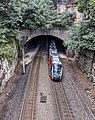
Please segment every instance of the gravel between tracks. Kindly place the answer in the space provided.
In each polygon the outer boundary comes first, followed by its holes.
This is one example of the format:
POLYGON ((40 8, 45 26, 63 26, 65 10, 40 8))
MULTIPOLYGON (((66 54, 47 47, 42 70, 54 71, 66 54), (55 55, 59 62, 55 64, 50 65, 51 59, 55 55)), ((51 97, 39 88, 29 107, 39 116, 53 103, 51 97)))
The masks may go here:
MULTIPOLYGON (((36 104, 37 102, 36 111, 36 120, 58 120, 57 112, 56 108, 56 104, 54 99, 54 95, 52 89, 51 79, 49 78, 48 69, 48 61, 46 53, 44 53, 42 59, 40 67, 39 81, 38 86, 38 90, 37 99, 36 104), (40 99, 41 97, 43 93, 43 96, 46 96, 46 102, 40 102, 40 99)), ((27 70, 26 74, 22 76, 21 74, 21 70, 17 71, 17 74, 16 74, 19 80, 15 81, 15 86, 10 85, 10 82, 8 83, 13 90, 11 91, 7 89, 5 91, 1 96, 0 99, 0 107, 2 107, 2 104, 5 102, 6 103, 4 107, 3 111, 0 111, 0 120, 18 120, 19 115, 19 111, 20 111, 24 92, 27 80, 28 74, 29 66, 27 66, 27 70), (3 102, 1 102, 1 99, 3 99, 2 95, 5 94, 7 95, 6 99, 2 100, 3 102), (5 113, 4 111, 5 109, 5 113), (1 113, 2 112, 4 113, 1 113)), ((72 111, 74 116, 74 120, 94 120, 93 118, 89 118, 89 117, 86 111, 84 111, 83 105, 80 104, 80 99, 77 95, 77 90, 76 92, 72 84, 73 83, 68 80, 68 75, 64 74, 64 78, 63 78, 62 82, 64 86, 66 94, 67 94, 68 100, 71 106, 72 111)), ((77 79, 76 86, 79 87, 82 93, 87 96, 86 99, 87 97, 86 101, 88 101, 92 109, 92 112, 95 113, 95 89, 91 83, 92 82, 88 81, 84 74, 77 68, 76 63, 73 63, 74 66, 69 66, 68 71, 72 70, 72 76, 74 75, 76 78, 77 79), (76 71, 75 72, 71 69, 76 69, 76 71)), ((64 66, 65 68, 67 63, 65 60, 66 64, 64 66)), ((68 73, 69 75, 69 72, 68 73)))
MULTIPOLYGON (((30 63, 28 66, 27 64, 26 71, 25 75, 22 75, 22 67, 20 62, 17 67, 14 75, 8 82, 1 96, 0 97, 0 120, 18 120, 19 116, 19 111, 20 113, 23 98, 25 89, 27 83, 28 75, 29 75, 30 63)), ((35 49, 35 54, 32 49, 31 51, 31 56, 33 56, 31 60, 32 60, 34 56, 37 52, 39 48, 39 46, 35 49)))
POLYGON ((19 114, 21 107, 23 96, 25 89, 25 87, 27 82, 29 67, 31 66, 28 66, 27 69, 27 71, 25 75, 23 75, 17 86, 16 91, 15 91, 13 96, 9 103, 7 110, 8 110, 6 115, 5 116, 4 120, 18 120, 19 116, 19 114))
POLYGON ((70 61, 66 60, 64 61, 63 59, 64 66, 66 70, 65 72, 64 70, 64 80, 62 81, 64 85, 68 99, 70 103, 72 110, 75 120, 94 120, 95 118, 92 114, 90 109, 91 105, 90 107, 87 105, 90 105, 85 102, 88 101, 88 97, 87 96, 84 100, 85 95, 87 95, 86 90, 85 92, 85 87, 89 86, 88 87, 88 88, 92 86, 90 82, 87 79, 82 73, 76 65, 76 68, 73 62, 72 65, 74 65, 75 68, 72 67, 70 63, 70 61))
POLYGON ((51 88, 52 86, 50 79, 51 80, 49 77, 48 70, 48 64, 47 55, 44 54, 43 56, 43 60, 41 61, 40 70, 39 76, 38 91, 37 100, 36 115, 36 120, 58 120, 58 117, 56 113, 57 112, 55 106, 54 98, 53 97, 53 92, 51 88), (43 96, 46 96, 46 102, 40 102, 40 99, 42 95, 43 93, 43 96))

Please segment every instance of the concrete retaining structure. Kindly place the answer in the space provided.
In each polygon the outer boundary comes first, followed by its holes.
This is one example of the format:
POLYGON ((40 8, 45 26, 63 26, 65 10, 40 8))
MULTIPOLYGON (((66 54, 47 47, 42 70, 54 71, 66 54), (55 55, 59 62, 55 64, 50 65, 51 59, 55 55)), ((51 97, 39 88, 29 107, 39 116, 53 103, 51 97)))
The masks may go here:
POLYGON ((90 80, 94 83, 95 83, 95 51, 85 50, 80 50, 76 52, 76 59, 78 63, 80 68, 82 69, 84 73, 86 73, 90 80))

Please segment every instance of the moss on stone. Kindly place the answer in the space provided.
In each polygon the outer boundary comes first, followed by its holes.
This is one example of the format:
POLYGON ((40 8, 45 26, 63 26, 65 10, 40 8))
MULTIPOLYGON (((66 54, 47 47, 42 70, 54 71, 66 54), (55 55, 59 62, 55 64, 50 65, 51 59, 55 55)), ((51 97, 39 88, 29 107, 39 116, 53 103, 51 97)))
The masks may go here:
POLYGON ((0 43, 0 53, 1 57, 4 53, 4 55, 7 59, 10 67, 11 63, 12 64, 14 57, 15 56, 13 50, 13 43, 11 42, 7 43, 0 43))

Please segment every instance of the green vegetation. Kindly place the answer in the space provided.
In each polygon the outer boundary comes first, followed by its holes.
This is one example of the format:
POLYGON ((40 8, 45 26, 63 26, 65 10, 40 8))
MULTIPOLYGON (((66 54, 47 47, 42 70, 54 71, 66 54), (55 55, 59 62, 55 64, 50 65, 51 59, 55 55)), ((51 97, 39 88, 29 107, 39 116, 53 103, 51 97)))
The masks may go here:
MULTIPOLYGON (((10 63, 11 63, 12 60, 14 56, 13 53, 12 49, 12 45, 13 41, 14 41, 20 45, 21 48, 21 43, 23 43, 24 45, 25 40, 20 36, 19 31, 23 29, 28 29, 32 30, 32 31, 37 29, 38 28, 39 28, 45 31, 52 29, 60 29, 65 30, 63 29, 68 29, 69 26, 72 25, 73 22, 75 17, 75 14, 71 13, 64 12, 63 14, 58 14, 56 10, 54 8, 52 0, 1 0, 0 3, 0 55, 2 55, 4 53, 10 63)), ((55 2, 57 2, 56 0, 55 2)))
POLYGON ((21 10, 20 5, 16 0, 6 0, 5 2, 1 2, 0 5, 0 42, 4 42, 2 40, 6 39, 5 40, 6 42, 10 40, 10 38, 14 38, 16 39, 19 33, 20 25, 22 21, 22 14, 21 10))
POLYGON ((79 11, 84 13, 85 16, 84 19, 79 26, 75 26, 72 28, 71 28, 70 32, 71 30, 71 39, 69 41, 65 42, 65 45, 67 45, 69 49, 75 50, 78 49, 84 49, 91 50, 95 51, 95 0, 88 0, 90 1, 86 0, 84 1, 82 0, 77 0, 78 7, 79 11))
POLYGON ((46 30, 53 29, 57 28, 57 29, 61 27, 61 29, 68 28, 68 26, 72 25, 73 22, 75 17, 75 13, 65 12, 62 14, 58 14, 56 10, 54 9, 53 8, 53 4, 52 0, 18 0, 7 0, 5 1, 1 1, 0 6, 0 31, 2 31, 2 33, 0 35, 0 42, 4 42, 9 40, 10 38, 11 37, 16 39, 17 40, 21 40, 21 38, 17 36, 19 36, 19 31, 24 28, 26 28, 32 30, 32 31, 38 28, 39 28, 46 31, 46 30))
POLYGON ((13 49, 13 43, 5 43, 7 44, 3 43, 1 44, 0 45, 0 55, 2 56, 4 54, 8 61, 9 65, 11 65, 13 61, 15 54, 14 56, 13 49))
POLYGON ((58 16, 56 17, 54 23, 53 24, 53 28, 51 29, 65 30, 69 29, 70 25, 71 27, 73 23, 76 16, 76 14, 71 12, 64 12, 60 15, 56 15, 58 16))
POLYGON ((56 10, 51 7, 53 3, 52 2, 51 0, 33 0, 27 3, 27 7, 25 11, 24 17, 24 21, 23 26, 24 27, 28 29, 34 30, 38 28, 39 28, 46 31, 52 29, 63 29, 63 30, 68 28, 68 26, 72 25, 73 21, 74 21, 75 15, 74 13, 66 12, 65 12, 62 14, 58 14, 56 10))
POLYGON ((3 53, 9 62, 9 64, 10 66, 14 58, 13 47, 14 47, 13 44, 14 40, 16 43, 20 43, 19 42, 21 39, 21 37, 19 33, 21 23, 23 19, 23 14, 21 13, 23 13, 21 8, 22 6, 21 7, 21 2, 19 2, 16 0, 1 0, 0 3, 0 55, 2 56, 3 53))
POLYGON ((55 8, 57 9, 57 4, 58 0, 52 0, 55 8))
POLYGON ((82 49, 95 50, 95 29, 92 27, 87 23, 84 22, 82 23, 81 24, 78 28, 78 26, 74 26, 71 30, 71 39, 69 41, 65 42, 65 45, 67 45, 69 49, 73 50, 82 49))

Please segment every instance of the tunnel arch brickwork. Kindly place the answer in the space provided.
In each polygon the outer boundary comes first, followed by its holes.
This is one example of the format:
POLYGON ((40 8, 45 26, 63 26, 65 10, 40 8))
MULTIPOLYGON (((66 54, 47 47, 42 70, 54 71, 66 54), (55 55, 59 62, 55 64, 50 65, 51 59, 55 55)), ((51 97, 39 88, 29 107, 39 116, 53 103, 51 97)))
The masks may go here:
POLYGON ((31 39, 38 36, 43 35, 50 35, 58 38, 64 41, 68 40, 70 35, 70 31, 56 30, 49 30, 45 32, 45 31, 38 29, 32 32, 28 31, 30 30, 25 30, 21 31, 21 35, 23 36, 27 36, 27 38, 26 42, 27 42, 31 39))

